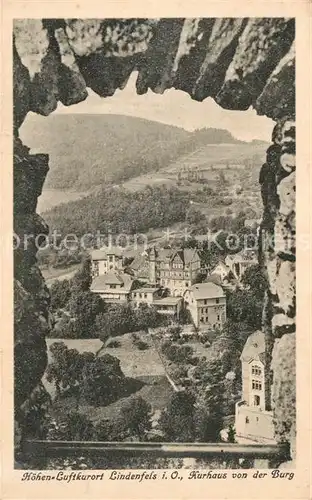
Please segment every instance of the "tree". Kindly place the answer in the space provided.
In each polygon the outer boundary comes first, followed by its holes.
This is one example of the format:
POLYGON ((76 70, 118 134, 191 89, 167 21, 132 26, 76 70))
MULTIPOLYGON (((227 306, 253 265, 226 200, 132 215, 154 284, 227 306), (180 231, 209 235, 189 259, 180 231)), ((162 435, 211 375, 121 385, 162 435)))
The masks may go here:
POLYGON ((193 285, 194 284, 201 283, 206 279, 207 275, 208 274, 202 271, 200 271, 200 273, 199 271, 195 277, 193 285))
POLYGON ((188 211, 186 215, 186 222, 191 225, 196 225, 206 220, 205 216, 198 210, 193 207, 191 207, 188 211))
POLYGON ((90 286, 92 282, 91 269, 91 262, 90 257, 88 257, 83 260, 81 267, 76 273, 72 279, 72 285, 74 294, 82 291, 85 292, 90 290, 90 286))
POLYGON ((91 421, 82 413, 76 411, 72 411, 60 417, 54 418, 50 416, 45 420, 46 435, 46 439, 57 440, 68 440, 72 441, 93 440, 95 433, 95 429, 91 421))
POLYGON ((62 342, 55 342, 50 347, 50 352, 52 356, 52 360, 48 365, 46 373, 47 381, 55 384, 56 394, 58 398, 64 390, 70 390, 77 387, 79 394, 79 386, 82 380, 82 376, 84 365, 91 360, 95 356, 91 353, 84 353, 80 354, 77 349, 68 349, 66 345, 62 342))
POLYGON ((98 315, 96 319, 96 327, 99 338, 104 342, 105 342, 111 337, 122 335, 126 333, 134 330, 135 321, 134 310, 130 304, 114 304, 105 312, 98 315))
POLYGON ((67 359, 66 355, 67 353, 67 349, 66 345, 62 342, 54 342, 50 347, 50 352, 52 356, 52 362, 48 365, 46 373, 47 382, 55 384, 56 395, 58 398, 61 394, 61 389, 63 385, 63 380, 66 376, 67 364, 67 359))
POLYGON ((127 432, 125 428, 125 423, 119 414, 118 416, 111 420, 106 419, 98 422, 95 427, 95 431, 97 440, 102 441, 123 441, 127 436, 127 432))
POLYGON ((222 371, 222 365, 220 359, 212 359, 209 363, 205 362, 201 362, 196 371, 196 375, 200 377, 200 391, 202 395, 197 402, 196 420, 197 436, 200 441, 207 442, 215 442, 220 440, 220 431, 222 430, 224 413, 223 411, 224 393, 224 377, 222 371))
POLYGON ((93 362, 88 363, 84 366, 82 378, 82 395, 89 404, 96 405, 106 405, 117 399, 124 389, 125 383, 125 377, 120 367, 120 363, 119 359, 108 354, 106 354, 99 358, 95 358, 93 362))
POLYGON ((96 336, 95 325, 95 320, 98 314, 104 311, 104 302, 98 295, 88 291, 81 291, 73 294, 68 304, 70 312, 75 320, 75 329, 77 334, 77 338, 92 338, 96 336))
POLYGON ((70 281, 65 279, 66 280, 57 280, 53 282, 50 289, 51 299, 51 307, 54 312, 58 309, 61 309, 66 307, 70 299, 71 295, 70 281))
POLYGON ((189 345, 183 345, 181 346, 170 343, 163 343, 162 347, 162 351, 165 356, 171 361, 178 364, 189 364, 193 355, 194 351, 193 347, 189 345))
POLYGON ((235 439, 236 432, 234 426, 231 424, 230 423, 228 430, 228 434, 227 441, 230 443, 234 443, 236 442, 235 439))
POLYGON ((159 421, 160 428, 164 434, 166 440, 177 442, 193 442, 195 439, 195 427, 194 423, 195 403, 195 397, 192 393, 185 391, 178 392, 174 392, 171 397, 167 406, 162 412, 159 421))
POLYGON ((144 440, 148 431, 150 430, 152 426, 151 422, 152 410, 151 405, 144 400, 141 396, 133 396, 130 400, 126 401, 121 408, 121 417, 124 423, 124 428, 129 431, 130 436, 134 437, 140 440, 144 440))
POLYGON ((254 293, 250 290, 237 288, 233 291, 227 293, 227 312, 228 318, 237 323, 247 323, 251 327, 255 329, 261 328, 262 316, 263 299, 260 299, 258 293, 254 293))
POLYGON ((161 315, 157 311, 156 307, 152 306, 148 306, 147 304, 141 304, 135 312, 135 323, 138 330, 148 330, 148 328, 153 328, 158 327, 162 319, 161 315))
POLYGON ((263 300, 264 294, 267 288, 267 282, 262 269, 259 264, 255 264, 246 269, 242 277, 242 284, 248 288, 252 294, 254 294, 259 300, 263 300))

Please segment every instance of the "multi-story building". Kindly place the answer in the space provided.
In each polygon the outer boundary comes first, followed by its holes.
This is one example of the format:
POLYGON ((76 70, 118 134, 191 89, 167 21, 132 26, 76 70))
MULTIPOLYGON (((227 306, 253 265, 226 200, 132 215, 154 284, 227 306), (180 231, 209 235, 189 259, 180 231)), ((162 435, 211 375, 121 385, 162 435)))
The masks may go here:
POLYGON ((123 267, 123 257, 122 250, 117 247, 108 247, 110 246, 100 249, 96 249, 91 252, 91 272, 93 278, 103 275, 113 270, 122 271, 123 267))
POLYGON ((185 307, 190 311, 194 325, 199 329, 221 329, 226 320, 226 296, 222 287, 210 282, 200 283, 192 285, 184 294, 185 307))
POLYGON ((150 283, 150 267, 149 260, 147 252, 142 252, 134 257, 133 261, 128 265, 126 271, 141 282, 146 283, 150 283))
POLYGON ((196 249, 164 249, 158 250, 153 246, 148 253, 150 283, 154 283, 160 285, 165 288, 169 289, 171 296, 182 296, 186 289, 188 289, 195 281, 201 269, 201 264, 199 255, 196 249))
POLYGON ((266 410, 265 391, 265 372, 266 368, 265 361, 265 335, 262 331, 257 331, 248 337, 241 355, 242 371, 242 400, 236 403, 235 425, 236 435, 236 441, 241 442, 274 443, 273 413, 266 410))
POLYGON ((131 292, 135 285, 135 280, 131 279, 133 278, 127 274, 113 270, 95 277, 93 280, 90 288, 91 292, 99 294, 106 302, 111 303, 120 303, 129 301, 131 298, 131 292))
POLYGON ((170 297, 155 298, 153 304, 156 308, 158 313, 161 314, 166 315, 170 317, 174 320, 179 320, 180 316, 183 306, 183 297, 176 297, 168 296, 170 297))
POLYGON ((155 299, 160 298, 161 296, 161 292, 160 288, 152 287, 141 287, 143 288, 138 288, 132 291, 131 294, 131 300, 136 307, 138 307, 142 304, 146 304, 150 306, 154 303, 155 299))
POLYGON ((131 300, 134 305, 138 307, 142 304, 155 307, 158 313, 165 315, 170 316, 174 319, 178 320, 183 306, 183 297, 165 297, 163 288, 155 287, 143 287, 133 290, 131 293, 131 300))

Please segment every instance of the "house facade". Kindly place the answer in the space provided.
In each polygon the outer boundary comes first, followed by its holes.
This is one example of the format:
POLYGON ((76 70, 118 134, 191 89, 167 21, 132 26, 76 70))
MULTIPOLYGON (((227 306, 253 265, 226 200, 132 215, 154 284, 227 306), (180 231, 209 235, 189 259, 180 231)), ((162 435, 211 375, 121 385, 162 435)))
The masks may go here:
POLYGON ((145 287, 141 288, 138 288, 131 292, 131 300, 136 307, 138 307, 142 304, 146 304, 150 306, 153 305, 156 299, 161 297, 160 288, 150 287, 145 287))
POLYGON ((169 297, 165 297, 159 298, 154 300, 153 304, 156 308, 158 313, 161 314, 166 315, 170 317, 174 320, 179 320, 181 312, 183 308, 183 297, 169 297))
POLYGON ((91 292, 99 294, 103 300, 109 303, 122 303, 131 300, 131 291, 135 286, 136 282, 127 274, 113 270, 111 270, 105 274, 99 275, 94 278, 91 284, 90 290, 91 292))
POLYGON ((111 271, 122 271, 123 267, 123 257, 121 249, 114 247, 105 247, 101 249, 96 249, 91 252, 91 272, 93 278, 106 274, 111 271))
POLYGON ((178 250, 170 249, 165 249, 157 250, 154 246, 148 254, 150 274, 150 283, 155 283, 165 288, 169 289, 171 295, 175 297, 182 296, 187 289, 194 283, 201 269, 201 264, 198 252, 194 249, 182 249, 178 250))
POLYGON ((184 294, 185 307, 189 310, 195 327, 199 329, 221 329, 226 321, 226 296, 224 291, 221 286, 219 286, 211 282, 201 283, 192 285, 184 294))
POLYGON ((235 422, 236 435, 239 442, 251 441, 259 443, 274 443, 273 413, 266 410, 265 397, 265 336, 263 332, 257 331, 248 337, 241 356, 242 370, 242 400, 236 403, 235 422))

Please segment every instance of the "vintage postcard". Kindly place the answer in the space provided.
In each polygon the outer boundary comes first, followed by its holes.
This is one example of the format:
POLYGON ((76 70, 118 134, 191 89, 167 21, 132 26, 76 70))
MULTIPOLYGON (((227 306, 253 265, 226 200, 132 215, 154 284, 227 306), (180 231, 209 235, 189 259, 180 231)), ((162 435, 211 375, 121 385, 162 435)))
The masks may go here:
POLYGON ((311 4, 307 2, 245 3, 211 2, 132 3, 3 1, 1 96, 2 100, 1 263, 1 498, 225 498, 310 499, 311 437, 311 216, 311 4))

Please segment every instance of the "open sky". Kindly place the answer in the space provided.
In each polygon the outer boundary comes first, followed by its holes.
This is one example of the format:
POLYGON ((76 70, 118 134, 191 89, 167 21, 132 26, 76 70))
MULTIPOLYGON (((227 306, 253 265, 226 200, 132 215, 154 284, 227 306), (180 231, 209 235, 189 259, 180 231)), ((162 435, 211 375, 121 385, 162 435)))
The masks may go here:
POLYGON ((138 117, 178 126, 191 131, 205 127, 221 128, 229 130, 233 136, 241 140, 250 141, 254 139, 258 139, 270 142, 274 122, 266 117, 258 116, 254 110, 243 111, 229 111, 223 109, 210 98, 200 103, 195 101, 186 93, 172 89, 168 90, 162 95, 155 94, 151 91, 144 95, 136 95, 135 84, 137 74, 133 72, 125 89, 121 91, 117 90, 113 97, 101 98, 89 89, 89 97, 83 102, 69 107, 59 106, 55 113, 121 114, 138 117))

